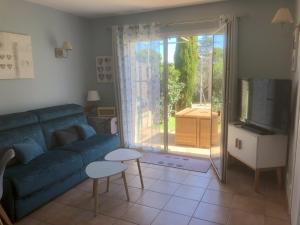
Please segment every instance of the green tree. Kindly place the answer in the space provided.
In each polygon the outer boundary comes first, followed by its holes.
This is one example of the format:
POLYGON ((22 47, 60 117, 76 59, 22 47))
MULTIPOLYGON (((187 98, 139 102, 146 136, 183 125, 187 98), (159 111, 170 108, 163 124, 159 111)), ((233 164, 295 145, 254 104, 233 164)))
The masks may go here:
POLYGON ((184 38, 179 37, 177 40, 176 48, 174 56, 175 67, 180 73, 179 81, 185 84, 184 88, 182 89, 180 98, 177 104, 177 109, 180 110, 185 108, 191 106, 193 97, 195 90, 195 79, 197 71, 198 59, 198 54, 197 35, 192 37, 184 38))
POLYGON ((224 61, 223 56, 224 58, 224 52, 222 48, 215 48, 213 52, 213 66, 212 85, 212 97, 211 101, 213 111, 220 111, 220 108, 222 100, 222 85, 224 69, 224 61))

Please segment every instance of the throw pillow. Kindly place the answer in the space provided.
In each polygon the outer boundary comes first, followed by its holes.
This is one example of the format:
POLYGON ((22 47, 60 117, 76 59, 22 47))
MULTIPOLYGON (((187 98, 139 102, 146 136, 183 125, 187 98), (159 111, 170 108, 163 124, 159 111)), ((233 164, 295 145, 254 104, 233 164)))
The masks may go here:
POLYGON ((54 132, 54 134, 56 138, 59 145, 62 146, 69 144, 70 144, 81 139, 80 135, 76 126, 73 126, 66 129, 58 130, 54 132))
POLYGON ((96 135, 96 133, 95 129, 91 126, 87 124, 81 124, 78 126, 80 133, 80 135, 84 140, 92 136, 96 135))
POLYGON ((43 154, 44 152, 43 148, 34 140, 30 138, 25 138, 22 142, 14 144, 13 143, 13 147, 15 151, 17 160, 22 163, 25 164, 29 163, 30 161, 43 154))

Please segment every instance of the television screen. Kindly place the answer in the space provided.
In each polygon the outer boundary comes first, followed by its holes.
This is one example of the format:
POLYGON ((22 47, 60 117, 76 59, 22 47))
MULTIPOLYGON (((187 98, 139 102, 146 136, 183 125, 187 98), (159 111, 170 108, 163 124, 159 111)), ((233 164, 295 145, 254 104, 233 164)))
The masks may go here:
POLYGON ((240 120, 247 124, 254 125, 272 131, 282 133, 286 133, 288 130, 289 121, 290 105, 291 80, 269 79, 246 79, 240 81, 240 104, 241 108, 240 113, 240 120))

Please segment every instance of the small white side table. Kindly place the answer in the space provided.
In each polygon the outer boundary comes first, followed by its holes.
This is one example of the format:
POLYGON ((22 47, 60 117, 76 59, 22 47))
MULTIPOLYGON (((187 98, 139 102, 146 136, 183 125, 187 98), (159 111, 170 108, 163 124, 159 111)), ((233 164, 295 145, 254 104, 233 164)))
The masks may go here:
MULTIPOLYGON (((117 174, 122 173, 127 199, 129 202, 129 195, 126 178, 125 174, 125 170, 127 170, 128 166, 122 163, 117 162, 101 161, 97 161, 91 163, 87 165, 86 170, 85 170, 88 177, 93 179, 93 196, 95 199, 95 204, 94 209, 95 217, 97 214, 99 198, 98 193, 99 184, 98 183, 100 178, 107 178, 107 182, 109 183, 109 177, 117 174)), ((107 192, 108 190, 108 184, 107 186, 107 192)))
POLYGON ((136 150, 124 148, 120 148, 118 149, 113 151, 109 153, 105 156, 105 160, 109 161, 122 162, 134 160, 138 161, 137 162, 138 168, 141 184, 142 189, 144 189, 144 185, 143 180, 140 163, 140 159, 142 156, 142 154, 136 150))

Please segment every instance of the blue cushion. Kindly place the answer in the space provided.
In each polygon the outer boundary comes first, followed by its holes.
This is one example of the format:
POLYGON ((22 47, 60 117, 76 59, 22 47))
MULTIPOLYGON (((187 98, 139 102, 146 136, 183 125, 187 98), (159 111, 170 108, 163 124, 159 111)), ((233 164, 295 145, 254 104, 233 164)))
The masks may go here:
POLYGON ((13 147, 16 153, 16 157, 20 163, 26 164, 28 163, 35 158, 44 153, 44 151, 41 146, 32 139, 31 138, 27 138, 22 141, 22 142, 14 144, 13 147))
POLYGON ((49 150, 60 145, 59 144, 54 134, 55 131, 68 128, 72 126, 76 126, 79 124, 87 123, 86 121, 86 117, 82 114, 77 114, 79 115, 75 115, 57 119, 51 120, 47 122, 43 122, 42 125, 42 126, 46 140, 46 142, 49 150))
POLYGON ((6 131, 0 132, 0 151, 6 150, 9 148, 13 148, 13 144, 19 143, 23 141, 24 139, 29 138, 33 139, 36 142, 42 147, 45 152, 46 150, 46 145, 43 133, 41 127, 38 125, 27 125, 29 126, 24 126, 19 128, 13 129, 6 131))
POLYGON ((76 152, 81 154, 83 161, 84 165, 86 165, 96 160, 103 159, 106 154, 120 147, 120 140, 119 136, 115 135, 102 135, 98 134, 85 140, 80 141, 72 143, 72 144, 61 147, 63 149, 76 152))
POLYGON ((78 124, 78 129, 80 133, 82 139, 84 139, 84 140, 93 136, 97 134, 96 133, 95 129, 91 126, 87 124, 80 124, 79 126, 78 124))
POLYGON ((48 151, 34 159, 30 163, 26 164, 20 164, 7 168, 5 172, 5 179, 9 179, 15 191, 15 197, 16 199, 24 197, 32 194, 44 188, 47 188, 52 185, 81 170, 83 166, 82 160, 79 154, 73 153, 74 152, 59 150, 60 149, 53 151, 48 151))

